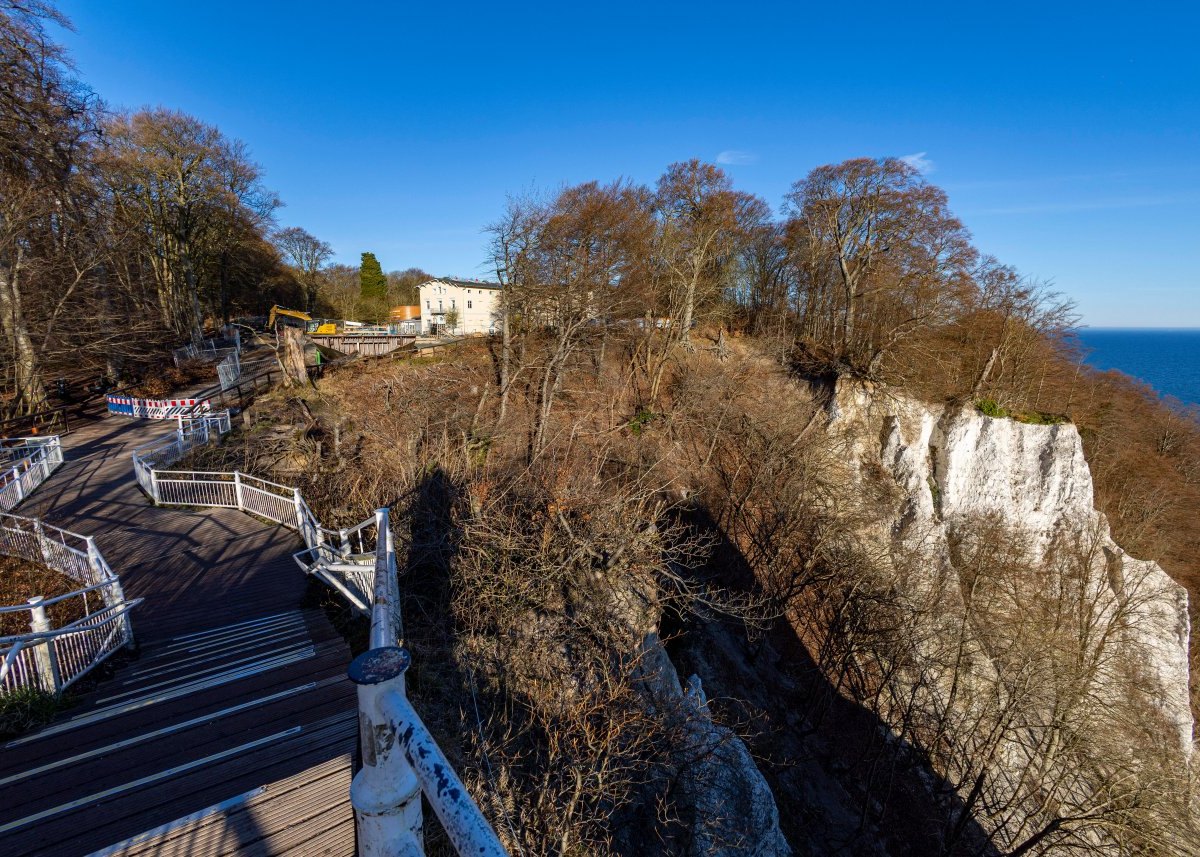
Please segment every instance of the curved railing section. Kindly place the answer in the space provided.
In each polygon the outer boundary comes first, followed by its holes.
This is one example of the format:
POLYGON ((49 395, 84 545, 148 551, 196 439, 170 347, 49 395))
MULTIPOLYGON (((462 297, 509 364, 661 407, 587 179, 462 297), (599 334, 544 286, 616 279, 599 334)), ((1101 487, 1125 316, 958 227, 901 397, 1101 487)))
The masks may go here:
POLYGON ((8 512, 17 506, 63 462, 63 454, 59 437, 55 435, 0 439, 0 512, 8 512))
POLYGON ((0 607, 0 614, 26 613, 31 633, 0 637, 0 692, 7 693, 22 689, 33 689, 58 694, 120 649, 134 643, 129 613, 142 599, 126 600, 118 576, 111 570, 91 536, 83 536, 30 518, 0 513, 0 553, 44 565, 83 585, 80 589, 51 598, 31 597, 26 604, 0 607), (53 629, 46 610, 49 606, 79 598, 82 617, 53 629))
POLYGON ((359 611, 366 615, 371 613, 372 567, 378 531, 376 518, 372 517, 350 528, 332 529, 322 526, 297 489, 237 471, 227 472, 190 471, 168 469, 197 447, 207 444, 214 433, 209 420, 198 419, 193 423, 182 427, 174 434, 134 451, 132 457, 136 479, 145 493, 159 505, 205 506, 237 509, 298 531, 306 547, 293 556, 304 571, 317 577, 338 591, 359 611))
POLYGON ((359 687, 360 737, 364 764, 352 781, 351 800, 356 812, 359 853, 365 855, 424 854, 421 794, 425 795, 459 853, 489 857, 507 855, 505 849, 405 695, 404 674, 411 659, 403 644, 397 560, 386 507, 352 528, 334 530, 321 525, 297 489, 242 473, 168 470, 192 449, 208 441, 208 428, 203 424, 133 452, 133 463, 139 485, 158 504, 234 508, 297 530, 306 546, 294 556, 300 567, 340 592, 359 611, 371 618, 370 648, 350 665, 349 676, 359 687))

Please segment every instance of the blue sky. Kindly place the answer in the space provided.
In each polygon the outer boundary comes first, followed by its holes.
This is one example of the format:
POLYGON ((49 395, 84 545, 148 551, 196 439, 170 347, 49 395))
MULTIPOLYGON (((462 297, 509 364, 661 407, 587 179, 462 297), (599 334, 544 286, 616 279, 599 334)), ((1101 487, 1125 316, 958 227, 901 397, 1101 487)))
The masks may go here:
POLYGON ((287 206, 278 213, 281 225, 300 225, 335 245, 338 261, 356 264, 361 250, 374 250, 387 270, 418 265, 436 274, 486 276, 483 227, 499 215, 507 194, 598 178, 652 182, 669 162, 694 157, 724 161, 736 184, 778 205, 790 184, 815 166, 858 156, 919 156, 983 249, 1070 294, 1093 326, 1200 326, 1200 11, 1191 3, 884 4, 622 3, 583 4, 226 2, 182 3, 135 0, 59 0, 78 31, 64 36, 84 79, 113 106, 165 105, 192 113, 247 143, 287 206))

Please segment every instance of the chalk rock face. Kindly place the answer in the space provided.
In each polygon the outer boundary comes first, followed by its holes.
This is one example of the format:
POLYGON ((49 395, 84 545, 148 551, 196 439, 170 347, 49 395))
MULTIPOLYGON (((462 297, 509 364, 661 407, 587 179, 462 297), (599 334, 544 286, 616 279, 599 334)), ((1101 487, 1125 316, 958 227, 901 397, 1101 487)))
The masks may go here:
POLYGON ((880 465, 903 492, 898 512, 890 523, 893 550, 920 549, 939 558, 938 566, 951 569, 949 547, 953 539, 984 518, 1000 519, 1023 533, 1031 561, 1040 562, 1058 545, 1086 543, 1095 547, 1096 580, 1104 581, 1107 592, 1096 592, 1098 602, 1128 604, 1133 619, 1125 625, 1123 642, 1141 668, 1140 678, 1153 684, 1152 697, 1177 737, 1182 758, 1191 758, 1193 722, 1189 702, 1189 626, 1187 593, 1154 562, 1132 559, 1112 539, 1106 518, 1095 509, 1092 480, 1078 432, 1072 424, 1036 425, 986 416, 970 406, 933 406, 895 395, 884 396, 862 385, 840 384, 831 407, 831 429, 848 439, 860 462, 880 465))
POLYGON ((792 852, 779 827, 779 815, 773 794, 745 745, 731 730, 714 722, 709 714, 700 679, 696 676, 689 677, 687 691, 681 687, 678 675, 656 635, 649 634, 643 644, 647 681, 657 702, 675 713, 684 737, 680 755, 687 760, 687 769, 679 782, 692 815, 692 840, 687 853, 696 857, 788 857, 792 852))

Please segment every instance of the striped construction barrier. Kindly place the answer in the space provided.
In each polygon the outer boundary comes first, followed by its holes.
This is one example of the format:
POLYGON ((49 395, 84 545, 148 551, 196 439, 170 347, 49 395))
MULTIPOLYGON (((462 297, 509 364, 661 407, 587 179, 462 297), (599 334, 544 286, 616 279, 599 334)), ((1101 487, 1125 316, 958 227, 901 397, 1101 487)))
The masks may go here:
POLYGON ((196 409, 202 412, 207 412, 211 409, 208 400, 189 398, 154 400, 109 394, 106 398, 108 412, 133 417, 156 419, 177 418, 196 409))

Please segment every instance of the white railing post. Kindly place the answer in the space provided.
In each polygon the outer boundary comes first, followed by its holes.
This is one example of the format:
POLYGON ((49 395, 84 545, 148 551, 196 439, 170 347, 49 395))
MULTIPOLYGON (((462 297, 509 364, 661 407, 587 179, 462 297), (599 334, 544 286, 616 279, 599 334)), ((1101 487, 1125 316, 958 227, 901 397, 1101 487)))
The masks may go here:
MULTIPOLYGON (((35 646, 35 657, 42 684, 57 695, 62 683, 53 639, 38 640, 35 646)), ((31 608, 31 628, 34 633, 49 632, 51 628, 43 603, 43 596, 35 596, 27 600, 31 608)))
MULTIPOLYGON (((85 537, 90 565, 93 569, 98 583, 102 579, 110 582, 106 592, 102 590, 102 595, 106 605, 110 607, 126 604, 125 595, 118 576, 112 572, 103 558, 96 544, 93 536, 85 537)), ((125 645, 131 649, 135 648, 135 643, 130 616, 128 610, 120 618, 126 640, 125 645)))
POLYGON ((52 559, 52 555, 48 545, 48 540, 44 532, 44 527, 40 518, 35 518, 33 524, 34 530, 43 559, 45 565, 52 568, 55 567, 52 559))
POLYGON ((424 854, 422 831, 421 789, 415 773, 408 761, 391 725, 380 709, 381 698, 390 691, 404 695, 404 673, 410 662, 409 652, 397 647, 371 649, 357 657, 349 667, 349 676, 358 686, 359 720, 363 766, 353 778, 350 791, 357 822, 359 853, 365 857, 417 857, 424 854))
POLYGON ((243 488, 243 485, 240 471, 234 471, 234 480, 237 509, 245 511, 243 488))
POLYGON ((25 496, 23 485, 21 483, 20 474, 17 466, 14 466, 11 471, 12 479, 16 485, 17 503, 21 502, 25 496))
MULTIPOLYGON (((90 582, 94 585, 109 580, 112 576, 108 571, 104 563, 97 547, 93 536, 84 536, 89 565, 93 573, 93 580, 90 582)), ((123 596, 118 600, 124 601, 123 596)), ((111 605, 107 600, 106 604, 111 605)))
POLYGON ((161 502, 159 488, 157 480, 157 475, 152 465, 148 465, 151 489, 151 499, 157 504, 161 502))
POLYGON ((295 509, 297 529, 300 534, 302 539, 307 547, 313 547, 306 531, 307 528, 304 511, 304 504, 299 488, 293 488, 293 502, 295 509))

